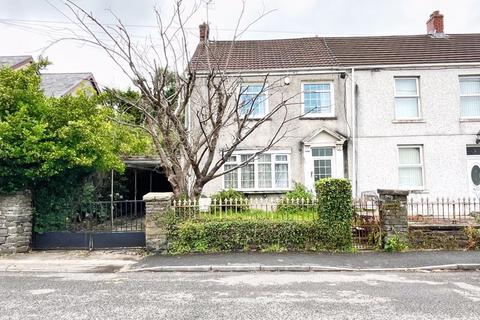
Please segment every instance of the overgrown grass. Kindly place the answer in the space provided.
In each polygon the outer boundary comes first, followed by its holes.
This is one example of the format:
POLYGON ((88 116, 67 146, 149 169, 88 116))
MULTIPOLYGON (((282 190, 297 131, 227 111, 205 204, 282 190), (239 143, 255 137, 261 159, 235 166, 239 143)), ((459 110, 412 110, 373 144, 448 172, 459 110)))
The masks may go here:
POLYGON ((198 213, 195 220, 208 221, 236 221, 259 220, 282 221, 313 221, 318 218, 318 214, 316 210, 301 210, 294 212, 272 211, 266 211, 258 209, 250 209, 245 211, 240 211, 230 210, 202 213, 198 213))

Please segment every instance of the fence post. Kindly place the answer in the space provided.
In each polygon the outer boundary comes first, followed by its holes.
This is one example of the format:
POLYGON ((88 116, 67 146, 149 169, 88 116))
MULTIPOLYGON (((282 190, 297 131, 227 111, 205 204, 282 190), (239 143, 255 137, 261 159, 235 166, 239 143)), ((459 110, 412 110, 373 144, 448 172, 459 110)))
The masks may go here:
POLYGON ((171 207, 171 203, 173 196, 173 192, 159 193, 152 192, 144 195, 143 199, 146 205, 145 227, 146 245, 146 249, 157 252, 166 252, 168 240, 167 237, 167 231, 166 216, 171 207))
POLYGON ((391 190, 379 189, 378 192, 380 201, 379 206, 380 227, 384 237, 384 243, 389 240, 392 236, 396 235, 406 242, 408 235, 408 222, 407 197, 410 191, 396 190, 391 190))
POLYGON ((33 214, 31 193, 28 191, 5 195, 0 195, 0 253, 19 253, 29 251, 32 234, 32 222, 33 214))

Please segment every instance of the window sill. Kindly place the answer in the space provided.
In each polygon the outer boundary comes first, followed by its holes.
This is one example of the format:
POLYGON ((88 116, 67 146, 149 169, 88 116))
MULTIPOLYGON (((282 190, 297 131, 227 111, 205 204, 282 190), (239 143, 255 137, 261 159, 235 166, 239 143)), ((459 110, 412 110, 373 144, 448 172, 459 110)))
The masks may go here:
POLYGON ((478 118, 460 118, 459 121, 462 122, 480 122, 480 117, 478 118))
POLYGON ((335 116, 302 116, 298 118, 300 119, 298 120, 337 120, 337 117, 335 116))
POLYGON ((425 123, 427 122, 423 119, 400 119, 396 120, 392 120, 392 123, 425 123))
POLYGON ((409 191, 410 194, 428 194, 429 192, 428 190, 421 188, 399 188, 399 190, 408 191, 409 191))
POLYGON ((245 194, 283 194, 287 192, 291 191, 291 189, 284 189, 280 190, 237 190, 245 194))

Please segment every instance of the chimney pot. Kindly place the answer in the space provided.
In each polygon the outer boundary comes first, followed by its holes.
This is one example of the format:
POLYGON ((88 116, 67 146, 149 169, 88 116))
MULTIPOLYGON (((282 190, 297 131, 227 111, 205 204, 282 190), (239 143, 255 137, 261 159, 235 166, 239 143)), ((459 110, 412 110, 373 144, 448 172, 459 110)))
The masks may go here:
POLYGON ((206 23, 201 23, 203 24, 199 25, 199 31, 200 41, 203 42, 208 41, 209 39, 209 25, 206 23))
POLYGON ((439 10, 436 10, 431 14, 429 19, 426 24, 427 26, 427 33, 431 35, 438 35, 436 34, 443 35, 444 33, 444 17, 442 13, 441 15, 439 10))

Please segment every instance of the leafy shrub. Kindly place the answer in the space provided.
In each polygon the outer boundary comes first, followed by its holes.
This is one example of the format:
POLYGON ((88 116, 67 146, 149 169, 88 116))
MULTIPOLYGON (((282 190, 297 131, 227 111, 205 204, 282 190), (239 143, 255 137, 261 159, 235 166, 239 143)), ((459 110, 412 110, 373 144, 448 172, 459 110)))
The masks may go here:
POLYGON ((332 247, 337 244, 344 246, 352 247, 352 232, 351 227, 353 212, 351 184, 347 179, 326 178, 317 181, 316 186, 319 210, 319 218, 321 223, 327 227, 326 239, 332 247))
POLYGON ((210 221, 202 222, 186 221, 178 225, 175 231, 171 236, 172 242, 170 248, 171 253, 204 252, 230 251, 247 250, 260 250, 264 249, 268 250, 275 246, 285 248, 292 250, 304 250, 316 247, 322 235, 322 230, 314 221, 283 221, 253 220, 251 221, 210 221))
POLYGON ((271 251, 281 251, 285 250, 298 251, 313 251, 320 250, 341 251, 350 249, 350 244, 341 237, 331 238, 326 226, 316 221, 283 221, 261 220, 227 221, 189 221, 180 222, 175 228, 171 228, 169 234, 170 244, 169 253, 211 252, 228 251, 246 251, 250 250, 271 251))
MULTIPOLYGON (((34 231, 40 233, 54 231, 62 231, 67 230, 75 224, 82 223, 88 218, 93 219, 97 222, 101 223, 109 219, 110 214, 110 210, 109 206, 100 204, 93 204, 93 202, 102 201, 106 201, 110 199, 110 174, 106 174, 82 168, 75 168, 64 172, 64 174, 37 181, 33 187, 34 223, 34 231)), ((117 192, 114 195, 114 200, 120 199, 127 192, 124 184, 124 177, 120 176, 114 180, 114 188, 117 192)))
POLYGON ((294 188, 293 190, 286 193, 284 197, 286 199, 292 200, 295 199, 302 199, 311 200, 315 197, 314 196, 311 191, 308 190, 304 185, 300 183, 296 183, 294 188))
POLYGON ((389 239, 385 242, 384 249, 385 251, 390 252, 400 252, 405 250, 408 249, 408 244, 397 235, 393 235, 392 237, 388 238, 389 239))
POLYGON ((287 192, 277 207, 277 211, 281 213, 287 214, 295 214, 301 212, 311 213, 317 210, 316 206, 313 206, 313 202, 314 196, 310 191, 306 189, 304 185, 296 182, 294 190, 287 192))
POLYGON ((246 196, 242 192, 231 189, 227 189, 216 193, 212 196, 212 201, 211 210, 222 211, 232 210, 233 211, 244 211, 249 209, 246 196))
POLYGON ((466 227, 465 227, 464 231, 467 236, 468 240, 466 249, 469 250, 474 250, 478 248, 480 248, 480 229, 478 229, 473 226, 468 226, 466 227))

